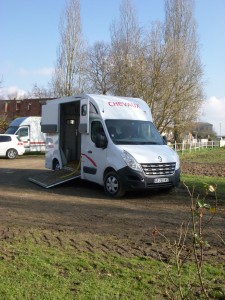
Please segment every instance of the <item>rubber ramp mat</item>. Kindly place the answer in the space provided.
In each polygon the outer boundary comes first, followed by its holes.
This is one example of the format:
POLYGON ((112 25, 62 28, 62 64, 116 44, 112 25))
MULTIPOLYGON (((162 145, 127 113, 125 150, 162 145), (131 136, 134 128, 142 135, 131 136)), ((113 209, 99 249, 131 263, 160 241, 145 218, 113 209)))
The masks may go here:
POLYGON ((80 171, 76 171, 65 169, 60 169, 62 170, 54 171, 46 171, 36 175, 32 177, 29 177, 28 180, 45 188, 50 188, 61 184, 77 178, 80 178, 80 171))

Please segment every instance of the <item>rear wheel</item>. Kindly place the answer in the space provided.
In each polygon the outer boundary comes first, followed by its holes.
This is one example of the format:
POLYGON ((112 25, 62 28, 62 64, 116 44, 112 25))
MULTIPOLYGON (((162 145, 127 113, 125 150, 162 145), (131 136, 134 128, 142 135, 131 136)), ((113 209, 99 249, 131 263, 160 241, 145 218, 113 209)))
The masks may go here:
POLYGON ((17 157, 18 153, 16 149, 11 148, 11 149, 8 150, 6 154, 6 157, 10 159, 15 159, 17 157))
POLYGON ((105 192, 108 196, 115 197, 120 197, 124 195, 125 193, 124 186, 123 188, 122 182, 120 178, 116 172, 110 172, 105 176, 104 183, 104 188, 105 192))
POLYGON ((60 170, 60 165, 58 160, 56 158, 53 162, 53 170, 55 171, 60 170))

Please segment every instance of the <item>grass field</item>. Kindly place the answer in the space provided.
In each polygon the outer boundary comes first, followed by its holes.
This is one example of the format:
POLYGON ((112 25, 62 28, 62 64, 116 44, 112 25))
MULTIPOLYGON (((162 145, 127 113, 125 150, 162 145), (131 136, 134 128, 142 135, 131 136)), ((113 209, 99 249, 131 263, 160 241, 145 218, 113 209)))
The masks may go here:
MULTIPOLYGON (((110 300, 115 299, 139 300, 143 299, 167 299, 167 296, 173 296, 169 299, 180 299, 178 289, 174 286, 179 283, 180 278, 177 274, 176 268, 176 264, 170 264, 155 260, 141 257, 131 258, 122 257, 113 253, 106 255, 102 253, 79 252, 67 245, 62 248, 58 247, 50 247, 38 239, 38 244, 32 240, 27 240, 24 242, 18 240, 10 243, 2 242, 0 247, 1 251, 0 268, 0 299, 7 299, 17 300, 44 299, 54 300, 77 299, 82 300, 91 299, 102 300, 106 299, 110 300), (175 284, 170 284, 172 279, 175 284)), ((222 283, 224 279, 224 265, 220 264, 214 265, 207 263, 204 268, 204 278, 207 289, 209 288, 212 299, 225 299, 220 297, 224 292, 222 283)), ((181 273, 183 285, 183 293, 188 297, 184 299, 202 299, 197 297, 199 289, 196 283, 196 275, 195 264, 186 262, 181 273), (193 294, 186 289, 192 285, 193 294)), ((33 236, 38 237, 39 231, 33 231, 33 236)))
MULTIPOLYGON (((204 194, 204 185, 209 184, 216 185, 217 189, 218 201, 225 203, 225 177, 213 177, 207 176, 186 174, 182 174, 181 181, 191 188, 193 188, 197 191, 195 193, 204 194)), ((196 163, 202 163, 207 169, 207 165, 214 164, 224 164, 225 168, 225 148, 223 147, 221 148, 210 148, 202 149, 201 151, 186 153, 180 156, 181 161, 196 163)))
POLYGON ((200 150, 190 152, 186 152, 182 155, 181 153, 180 155, 180 159, 184 161, 195 162, 200 163, 213 164, 211 163, 221 164, 221 163, 225 164, 225 147, 217 148, 219 147, 215 148, 205 148, 200 150))
MULTIPOLYGON (((181 178, 181 182, 188 186, 191 190, 195 189, 195 195, 199 194, 200 195, 205 195, 205 184, 212 185, 217 187, 216 193, 218 198, 218 202, 221 204, 225 204, 225 178, 219 177, 198 176, 196 175, 182 175, 181 178)), ((213 198, 214 196, 215 192, 214 194, 213 192, 213 198)), ((212 198, 212 193, 211 196, 212 198)))

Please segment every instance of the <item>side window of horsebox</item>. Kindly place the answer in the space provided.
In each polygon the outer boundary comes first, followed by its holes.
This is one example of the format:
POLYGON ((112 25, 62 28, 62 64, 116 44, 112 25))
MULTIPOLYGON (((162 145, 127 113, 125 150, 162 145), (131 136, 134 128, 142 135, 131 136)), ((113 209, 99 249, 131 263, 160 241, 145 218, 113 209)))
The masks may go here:
POLYGON ((95 144, 97 136, 99 134, 104 134, 104 130, 101 122, 99 121, 93 121, 91 124, 91 139, 95 144))

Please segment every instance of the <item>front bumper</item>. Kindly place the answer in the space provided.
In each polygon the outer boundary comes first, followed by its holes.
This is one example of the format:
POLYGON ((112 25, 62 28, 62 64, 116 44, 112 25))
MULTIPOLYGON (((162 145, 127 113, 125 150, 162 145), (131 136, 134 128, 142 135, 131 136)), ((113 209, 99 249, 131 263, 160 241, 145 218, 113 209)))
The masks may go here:
POLYGON ((118 171, 118 173, 122 181, 122 183, 124 187, 127 191, 134 190, 155 189, 160 189, 174 187, 178 186, 178 185, 180 181, 180 169, 176 170, 174 174, 173 175, 159 176, 147 176, 143 173, 141 172, 135 171, 128 167, 124 167, 118 171), (166 178, 164 177, 168 178, 168 182, 159 183, 155 183, 154 180, 157 178, 166 178))

